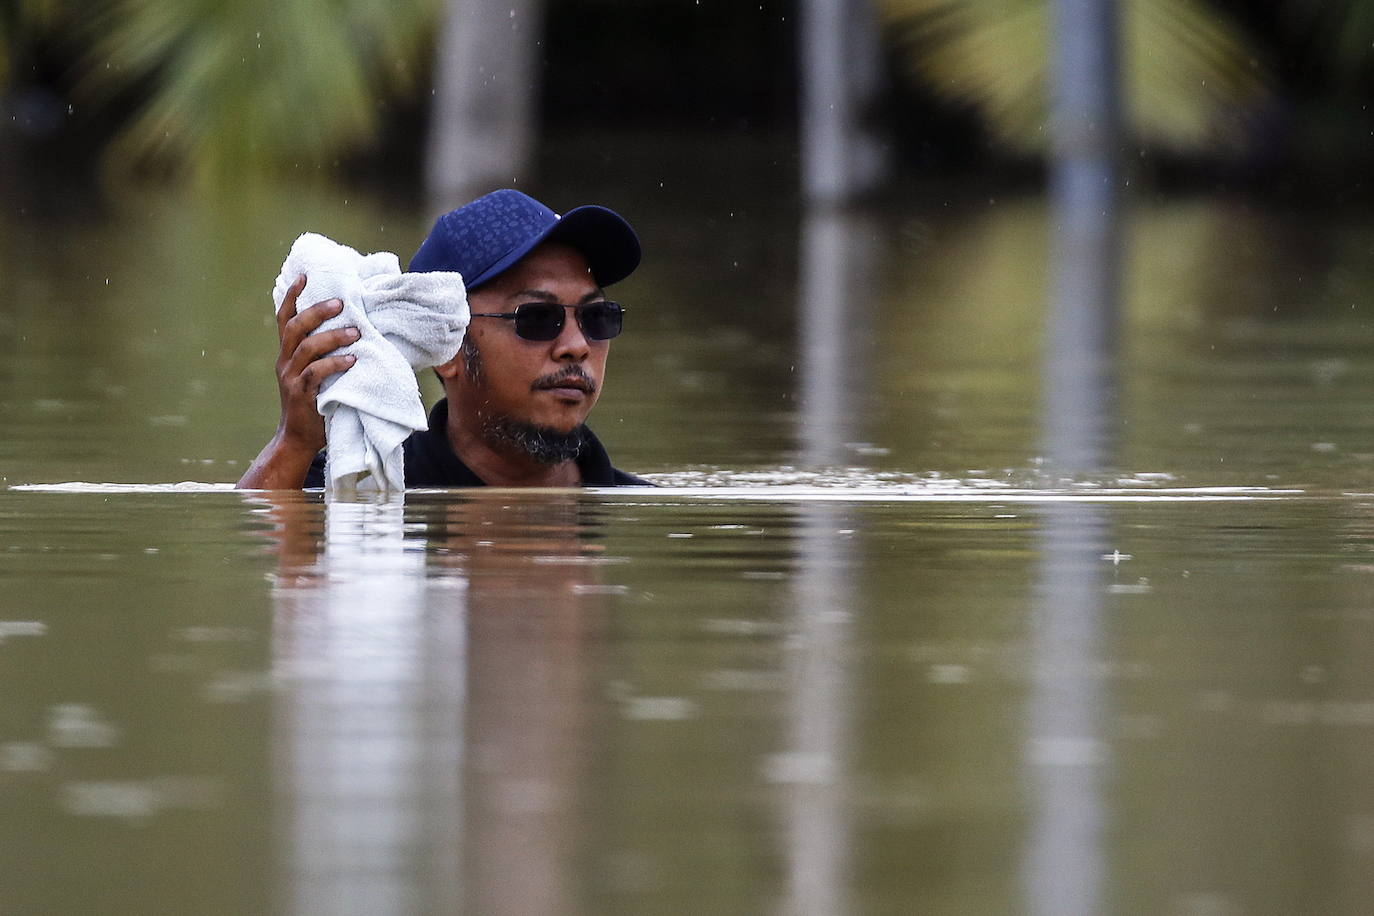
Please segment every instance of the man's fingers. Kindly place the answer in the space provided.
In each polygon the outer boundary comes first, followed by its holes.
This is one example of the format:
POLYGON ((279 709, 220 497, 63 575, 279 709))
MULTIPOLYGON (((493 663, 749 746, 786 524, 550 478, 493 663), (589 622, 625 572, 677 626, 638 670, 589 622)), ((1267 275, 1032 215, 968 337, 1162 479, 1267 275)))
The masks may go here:
POLYGON ((337 329, 309 336, 298 343, 285 365, 283 372, 286 378, 303 373, 309 365, 335 350, 350 345, 359 339, 360 333, 355 327, 337 329))
POLYGON ((306 283, 306 276, 302 274, 289 286, 280 307, 277 312, 277 319, 279 334, 279 340, 284 338, 286 325, 297 313, 297 300, 306 283))
POLYGON ((327 320, 338 315, 343 310, 343 303, 337 298, 318 303, 300 311, 284 323, 281 338, 281 352, 282 356, 292 353, 301 345, 302 341, 306 339, 327 320))
POLYGON ((353 365, 356 360, 354 356, 345 354, 316 360, 308 365, 300 376, 304 392, 312 397, 316 396, 324 380, 337 373, 345 371, 353 365))

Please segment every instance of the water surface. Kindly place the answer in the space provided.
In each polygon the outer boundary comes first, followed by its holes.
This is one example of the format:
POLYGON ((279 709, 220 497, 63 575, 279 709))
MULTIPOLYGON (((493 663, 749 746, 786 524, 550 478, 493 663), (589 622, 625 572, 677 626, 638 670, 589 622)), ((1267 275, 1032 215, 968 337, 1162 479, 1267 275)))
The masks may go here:
POLYGON ((574 912, 797 911, 1029 912, 1067 892, 1101 912, 1362 912, 1374 842, 1374 793, 1364 762, 1374 748, 1371 500, 1354 496, 998 500, 812 501, 801 497, 745 500, 644 493, 415 494, 402 506, 323 505, 317 497, 198 493, 10 493, 0 496, 4 638, 0 643, 0 795, 6 911, 574 912))
POLYGON ((615 293, 631 309, 593 425, 619 464, 665 485, 656 491, 409 493, 403 505, 324 504, 318 494, 238 494, 227 490, 275 423, 269 283, 296 233, 321 229, 360 248, 411 249, 429 220, 413 207, 300 192, 205 205, 153 195, 78 221, 5 212, 0 260, 12 294, 0 305, 0 886, 0 912, 719 913, 1367 913, 1373 900, 1374 788, 1367 763, 1374 748, 1374 526, 1369 221, 1337 214, 1304 219, 1219 201, 1139 203, 1129 216, 1119 389, 1104 466, 1068 476, 1046 465, 1041 384, 1049 219, 1039 200, 899 200, 870 214, 806 219, 742 188, 688 193, 636 175, 606 195, 641 227, 649 258, 615 293))

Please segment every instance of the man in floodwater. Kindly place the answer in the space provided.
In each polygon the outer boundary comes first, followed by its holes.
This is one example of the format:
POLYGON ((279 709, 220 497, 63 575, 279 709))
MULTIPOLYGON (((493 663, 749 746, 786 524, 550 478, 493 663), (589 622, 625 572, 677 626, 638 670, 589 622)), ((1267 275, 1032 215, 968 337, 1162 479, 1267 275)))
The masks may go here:
MULTIPOLYGON (((614 468, 603 446, 584 423, 602 388, 610 340, 622 330, 622 307, 606 299, 602 289, 628 276, 640 262, 640 244, 630 225, 614 211, 594 206, 578 207, 561 216, 519 191, 499 190, 441 216, 409 264, 409 271, 457 271, 463 276, 472 317, 459 352, 436 369, 447 395, 430 412, 428 430, 415 433, 403 443, 406 484, 412 487, 519 486, 565 487, 650 485, 646 481, 614 468)), ((351 366, 354 357, 333 353, 359 338, 356 328, 311 333, 342 310, 342 303, 331 299, 297 311, 297 298, 306 281, 303 276, 291 287, 277 314, 280 344, 276 367, 282 408, 277 431, 237 484, 240 488, 283 489, 323 485, 324 420, 314 405, 322 380, 351 366)))

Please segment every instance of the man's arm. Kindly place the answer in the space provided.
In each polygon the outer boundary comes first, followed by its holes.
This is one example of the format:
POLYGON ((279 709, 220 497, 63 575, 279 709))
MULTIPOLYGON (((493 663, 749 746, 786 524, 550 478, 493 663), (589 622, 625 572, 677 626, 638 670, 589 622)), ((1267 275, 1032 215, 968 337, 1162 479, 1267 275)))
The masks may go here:
POLYGON ((323 322, 339 314, 343 306, 338 299, 323 301, 297 313, 297 299, 307 279, 302 275, 290 287, 277 314, 279 349, 276 367, 282 414, 276 432, 237 483, 240 489, 300 489, 314 456, 325 446, 325 425, 315 403, 321 383, 332 374, 346 371, 356 359, 350 355, 327 356, 333 351, 357 340, 360 334, 356 328, 346 327, 310 336, 323 322))

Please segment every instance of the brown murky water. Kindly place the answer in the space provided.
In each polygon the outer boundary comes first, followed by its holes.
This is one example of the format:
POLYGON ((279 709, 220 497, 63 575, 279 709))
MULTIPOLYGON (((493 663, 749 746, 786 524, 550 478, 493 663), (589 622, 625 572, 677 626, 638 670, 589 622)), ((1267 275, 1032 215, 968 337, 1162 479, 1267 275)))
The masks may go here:
POLYGON ((1319 226, 1240 208, 1179 202, 1138 207, 1131 218, 1120 392, 1109 468, 1066 481, 1042 467, 1038 331, 1045 300, 1045 211, 1035 200, 805 222, 762 205, 656 209, 653 192, 603 196, 641 223, 650 259, 617 293, 632 311, 595 424, 619 464, 671 486, 647 492, 410 493, 402 507, 173 487, 45 485, 232 481, 275 421, 268 283, 295 233, 320 227, 361 248, 410 248, 426 219, 363 202, 254 199, 229 212, 147 199, 99 220, 23 231, 16 215, 3 228, 10 295, 0 310, 0 893, 0 912, 578 913, 863 912, 1366 913, 1374 902, 1374 677, 1374 489, 1369 245, 1374 225, 1328 218, 1319 226), (831 344, 806 329, 832 311, 831 344))

